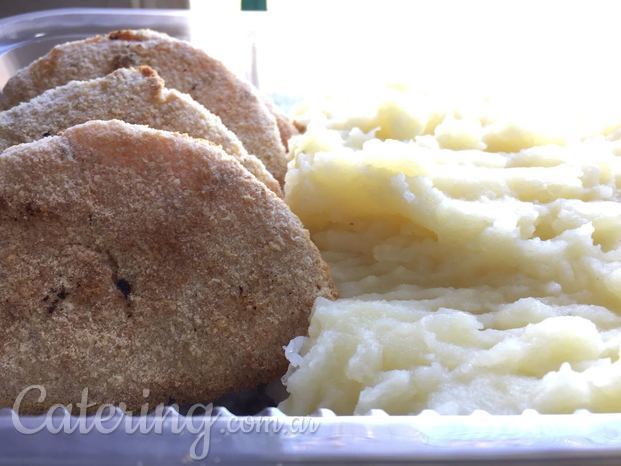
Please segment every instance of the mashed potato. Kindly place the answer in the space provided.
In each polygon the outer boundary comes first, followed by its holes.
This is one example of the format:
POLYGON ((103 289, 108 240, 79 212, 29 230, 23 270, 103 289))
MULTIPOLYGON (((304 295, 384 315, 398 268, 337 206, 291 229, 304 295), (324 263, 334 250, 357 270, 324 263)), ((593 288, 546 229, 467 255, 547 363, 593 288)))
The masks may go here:
POLYGON ((311 117, 308 131, 291 143, 293 156, 286 181, 286 200, 310 230, 331 268, 342 298, 335 302, 319 299, 314 308, 308 337, 294 338, 285 351, 292 365, 285 379, 290 396, 281 406, 289 414, 307 414, 318 408, 330 408, 340 414, 363 414, 376 407, 397 414, 416 413, 428 408, 447 414, 466 414, 480 408, 492 413, 519 413, 530 407, 546 413, 566 413, 582 408, 598 411, 621 411, 621 143, 613 124, 579 133, 518 123, 505 123, 482 113, 437 109, 394 90, 389 97, 353 114, 322 111, 311 117))

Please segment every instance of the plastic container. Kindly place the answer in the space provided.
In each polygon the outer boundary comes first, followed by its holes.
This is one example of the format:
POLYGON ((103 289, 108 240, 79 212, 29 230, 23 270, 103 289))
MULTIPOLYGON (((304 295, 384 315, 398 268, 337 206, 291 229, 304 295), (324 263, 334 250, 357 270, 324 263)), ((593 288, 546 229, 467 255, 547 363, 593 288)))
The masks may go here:
MULTIPOLYGON (((129 464, 185 465, 197 460, 201 464, 332 464, 338 462, 353 464, 414 464, 418 465, 465 464, 507 464, 621 465, 621 414, 594 414, 582 411, 571 415, 542 415, 530 411, 514 416, 495 416, 480 412, 467 416, 442 416, 430 411, 414 416, 389 416, 381 411, 374 411, 365 416, 337 416, 329 410, 322 410, 309 417, 288 417, 275 408, 268 408, 253 416, 235 416, 223 408, 216 408, 208 415, 194 415, 191 427, 179 431, 178 426, 189 419, 168 407, 163 413, 130 420, 117 410, 98 426, 93 426, 94 418, 88 418, 83 426, 89 433, 53 433, 55 427, 66 421, 69 430, 79 424, 77 418, 69 418, 67 412, 58 409, 50 422, 55 425, 31 434, 22 433, 16 428, 37 430, 47 418, 40 417, 16 417, 10 409, 0 410, 0 464, 129 464), (147 432, 130 432, 141 423, 153 427, 147 432)), ((153 28, 184 39, 192 39, 191 29, 192 19, 186 11, 156 10, 66 9, 38 12, 0 20, 0 87, 18 69, 49 50, 55 44, 121 28, 153 28)), ((237 63, 237 71, 252 70, 250 54, 237 57, 220 57, 228 63, 237 63)), ((246 33, 230 50, 245 50, 248 43, 246 33)), ((270 63, 269 50, 261 50, 270 63)))

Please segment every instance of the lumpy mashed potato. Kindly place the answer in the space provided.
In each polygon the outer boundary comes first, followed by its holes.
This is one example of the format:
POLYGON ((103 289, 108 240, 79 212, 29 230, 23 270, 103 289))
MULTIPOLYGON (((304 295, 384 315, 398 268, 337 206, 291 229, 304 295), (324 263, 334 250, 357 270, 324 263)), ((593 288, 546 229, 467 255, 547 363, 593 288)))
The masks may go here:
POLYGON ((286 201, 306 225, 329 264, 342 297, 334 302, 318 299, 313 312, 308 337, 296 337, 285 350, 291 366, 285 380, 290 396, 281 406, 289 414, 308 414, 318 408, 329 408, 340 414, 364 414, 375 407, 396 414, 417 413, 426 408, 449 414, 467 414, 478 408, 493 413, 519 413, 530 407, 544 413, 566 413, 582 408, 598 411, 621 411, 621 143, 614 123, 578 133, 547 126, 505 122, 489 115, 436 109, 397 90, 388 97, 352 114, 325 111, 313 114, 307 132, 291 142, 293 156, 286 181, 286 201))

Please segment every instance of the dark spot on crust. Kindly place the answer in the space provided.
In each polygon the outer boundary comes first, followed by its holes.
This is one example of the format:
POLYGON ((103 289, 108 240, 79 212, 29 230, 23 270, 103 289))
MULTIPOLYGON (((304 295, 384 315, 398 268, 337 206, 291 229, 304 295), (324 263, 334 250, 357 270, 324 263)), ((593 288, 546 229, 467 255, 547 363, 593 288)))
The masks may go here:
POLYGON ((63 300, 67 297, 68 293, 66 291, 64 287, 61 287, 61 290, 57 293, 57 297, 61 300, 63 300))
POLYGON ((50 314, 54 313, 57 308, 59 303, 65 299, 69 294, 66 290, 64 286, 61 286, 60 289, 51 289, 49 293, 43 298, 42 302, 48 302, 51 295, 55 294, 56 295, 51 303, 47 308, 47 312, 50 314))
POLYGON ((113 70, 130 67, 138 65, 138 60, 135 54, 131 53, 132 52, 127 52, 127 53, 120 55, 115 56, 112 60, 112 64, 113 70))
POLYGON ((130 283, 126 280, 122 278, 117 280, 116 281, 116 287, 121 291, 124 296, 125 299, 128 300, 132 290, 130 283))
POLYGON ((48 137, 52 135, 52 133, 48 131, 47 131, 43 133, 41 137, 44 138, 44 137, 48 137))
POLYGON ((24 210, 27 216, 33 216, 41 211, 40 210, 40 209, 32 203, 28 202, 24 207, 24 210))
POLYGON ((198 86, 198 85, 199 84, 195 83, 190 87, 190 91, 195 91, 198 86))
MULTIPOLYGON (((122 294, 126 301, 127 307, 131 307, 132 303, 131 299, 132 287, 129 281, 124 278, 119 278, 118 275, 119 266, 118 263, 112 254, 108 251, 106 251, 108 262, 112 272, 112 281, 116 287, 122 294)), ((132 316, 128 310, 127 316, 128 318, 132 316)))
POLYGON ((243 286, 238 286, 239 291, 239 295, 242 296, 243 296, 243 292, 244 292, 243 286))

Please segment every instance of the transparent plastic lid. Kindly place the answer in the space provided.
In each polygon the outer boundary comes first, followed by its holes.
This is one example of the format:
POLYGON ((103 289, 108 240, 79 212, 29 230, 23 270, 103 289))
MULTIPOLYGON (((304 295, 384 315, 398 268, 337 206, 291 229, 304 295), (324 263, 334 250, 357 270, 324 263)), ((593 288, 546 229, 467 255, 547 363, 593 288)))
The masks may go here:
POLYGON ((0 20, 0 89, 17 70, 49 51, 52 47, 60 43, 81 39, 94 34, 108 32, 112 30, 126 28, 153 28, 182 39, 189 39, 187 12, 172 10, 139 10, 129 9, 125 10, 109 9, 62 9, 35 12, 0 20))

